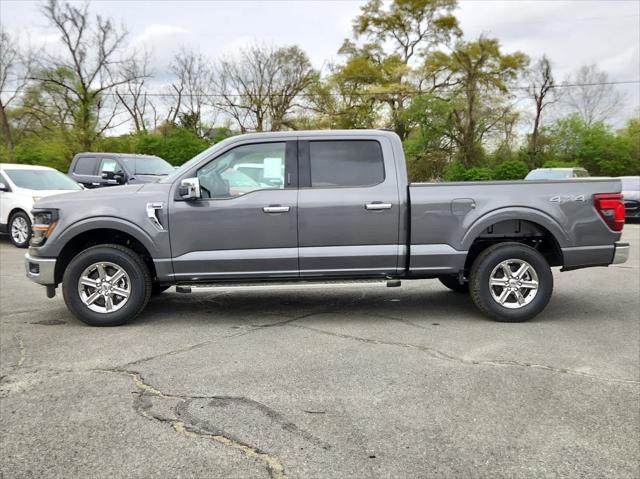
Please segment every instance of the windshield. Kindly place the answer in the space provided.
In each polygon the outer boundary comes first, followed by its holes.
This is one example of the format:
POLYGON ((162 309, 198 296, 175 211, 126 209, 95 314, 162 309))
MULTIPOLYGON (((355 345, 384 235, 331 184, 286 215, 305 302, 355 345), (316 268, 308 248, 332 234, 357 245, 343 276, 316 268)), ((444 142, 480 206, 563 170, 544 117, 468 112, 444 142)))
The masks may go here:
POLYGON ((80 185, 62 173, 54 170, 24 169, 18 169, 14 170, 8 169, 3 171, 17 187, 34 190, 78 190, 82 189, 80 185))
POLYGON ((623 190, 632 191, 639 191, 640 189, 640 177, 629 177, 627 178, 621 178, 622 184, 622 188, 623 190))
POLYGON ((174 172, 174 168, 169 163, 160 157, 150 156, 142 156, 140 157, 121 157, 120 159, 125 165, 128 170, 134 174, 141 175, 166 176, 174 172))
POLYGON ((572 170, 533 170, 527 175, 525 179, 529 180, 546 179, 564 179, 572 177, 572 170))

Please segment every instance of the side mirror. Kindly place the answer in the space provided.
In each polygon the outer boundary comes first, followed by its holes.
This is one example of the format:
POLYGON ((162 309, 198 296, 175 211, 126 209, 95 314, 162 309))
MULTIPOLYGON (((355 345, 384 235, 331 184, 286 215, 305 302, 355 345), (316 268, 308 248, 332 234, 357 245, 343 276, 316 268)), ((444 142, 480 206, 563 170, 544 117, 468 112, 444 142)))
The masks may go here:
POLYGON ((192 178, 187 178, 182 180, 179 186, 178 191, 178 195, 183 199, 188 200, 192 200, 199 199, 201 194, 200 189, 199 181, 197 177, 192 178))
POLYGON ((115 183, 113 184, 123 184, 126 182, 125 173, 121 171, 102 171, 101 177, 109 182, 110 181, 115 183))
POLYGON ((4 183, 0 182, 0 191, 9 191, 9 189, 4 183))

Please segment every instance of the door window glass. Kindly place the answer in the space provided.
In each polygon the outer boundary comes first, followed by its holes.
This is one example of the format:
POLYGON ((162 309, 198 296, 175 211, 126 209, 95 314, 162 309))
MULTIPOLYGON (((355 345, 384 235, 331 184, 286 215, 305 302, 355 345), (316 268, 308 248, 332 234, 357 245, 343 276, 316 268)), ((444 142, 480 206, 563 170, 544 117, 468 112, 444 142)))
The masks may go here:
POLYGON ((381 183, 384 179, 384 164, 380 145, 377 141, 369 140, 349 140, 347 141, 311 141, 309 145, 311 180, 311 187, 348 187, 371 186, 381 183))
POLYGON ((82 157, 77 159, 74 169, 74 173, 80 175, 94 175, 95 171, 96 159, 88 157, 82 157))
POLYGON ((109 172, 113 172, 120 171, 121 169, 118 163, 115 159, 107 158, 105 158, 101 160, 99 171, 101 173, 106 171, 109 172))
POLYGON ((200 185, 202 198, 227 198, 240 196, 256 190, 267 189, 283 189, 285 185, 285 142, 277 143, 253 144, 240 146, 223 154, 200 169, 197 174, 200 185))

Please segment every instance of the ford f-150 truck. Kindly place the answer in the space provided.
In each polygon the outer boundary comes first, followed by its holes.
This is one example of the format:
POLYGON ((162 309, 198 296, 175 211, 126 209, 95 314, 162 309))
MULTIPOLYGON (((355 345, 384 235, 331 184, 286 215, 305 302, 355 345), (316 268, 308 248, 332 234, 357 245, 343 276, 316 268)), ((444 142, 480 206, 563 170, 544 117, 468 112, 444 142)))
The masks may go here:
POLYGON ((46 286, 50 298, 61 283, 66 306, 87 324, 104 326, 124 324, 142 312, 151 296, 173 285, 185 292, 195 285, 280 281, 375 280, 388 281, 437 278, 451 290, 470 293, 479 310, 495 320, 511 322, 526 321, 541 312, 550 300, 553 286, 552 265, 567 270, 625 262, 629 246, 619 242, 625 218, 619 179, 445 183, 409 183, 401 141, 392 132, 373 130, 349 131, 299 131, 240 135, 215 144, 158 182, 83 191, 40 200, 34 207, 34 233, 26 259, 26 273, 31 280, 46 286), (241 169, 247 165, 260 166, 260 177, 249 178, 241 169))

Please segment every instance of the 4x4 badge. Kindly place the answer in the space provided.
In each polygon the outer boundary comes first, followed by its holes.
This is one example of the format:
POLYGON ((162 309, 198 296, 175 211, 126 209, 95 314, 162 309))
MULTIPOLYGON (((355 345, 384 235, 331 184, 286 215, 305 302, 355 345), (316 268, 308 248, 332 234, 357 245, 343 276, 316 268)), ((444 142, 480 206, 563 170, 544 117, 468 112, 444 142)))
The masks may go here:
POLYGON ((584 202, 586 197, 582 194, 579 195, 556 195, 550 198, 550 202, 562 204, 562 203, 573 202, 584 202))

